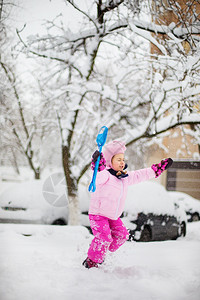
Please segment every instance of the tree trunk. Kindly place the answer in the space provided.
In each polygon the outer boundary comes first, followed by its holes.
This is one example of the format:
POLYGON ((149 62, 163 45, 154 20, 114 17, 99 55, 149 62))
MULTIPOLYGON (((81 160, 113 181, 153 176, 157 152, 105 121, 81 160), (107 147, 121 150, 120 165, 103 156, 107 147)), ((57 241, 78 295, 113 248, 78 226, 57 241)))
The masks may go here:
POLYGON ((3 8, 3 0, 0 0, 0 20, 1 22, 3 8))
POLYGON ((80 223, 80 213, 78 197, 78 187, 77 180, 73 175, 70 169, 72 166, 69 149, 68 147, 63 145, 62 148, 62 159, 65 177, 66 178, 68 197, 68 224, 71 225, 79 225, 80 223))
POLYGON ((19 176, 20 174, 20 172, 19 167, 17 162, 17 158, 15 154, 15 153, 11 147, 12 157, 13 155, 12 164, 14 169, 19 176))
POLYGON ((40 168, 39 167, 35 169, 34 168, 35 179, 38 180, 40 179, 40 168))
POLYGON ((40 167, 37 167, 37 168, 33 165, 32 156, 31 154, 31 158, 27 153, 26 151, 25 154, 28 160, 28 162, 30 166, 34 173, 36 181, 37 180, 41 179, 40 178, 40 167))
POLYGON ((68 195, 68 224, 71 225, 80 225, 80 211, 78 195, 71 196, 73 195, 68 195))

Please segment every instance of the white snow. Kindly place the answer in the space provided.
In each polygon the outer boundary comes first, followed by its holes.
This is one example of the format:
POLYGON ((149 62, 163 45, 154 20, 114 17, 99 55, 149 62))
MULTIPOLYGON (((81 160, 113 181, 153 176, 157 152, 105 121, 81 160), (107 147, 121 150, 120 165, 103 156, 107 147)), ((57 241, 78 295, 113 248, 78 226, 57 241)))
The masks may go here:
MULTIPOLYGON (((28 180, 21 182, 0 182, 0 219, 15 220, 15 222, 24 223, 50 224, 59 219, 64 219, 67 223, 68 215, 68 203, 66 193, 66 186, 59 182, 58 185, 51 185, 46 187, 44 183, 49 184, 46 180, 28 180), (11 208, 19 208, 16 211, 3 209, 1 209, 6 207, 11 208), (45 199, 46 194, 44 193, 48 193, 47 200, 45 199)), ((62 173, 58 173, 61 176, 60 181, 62 180, 62 173)), ((50 175, 47 178, 50 180, 50 175)), ((57 173, 53 173, 52 176, 57 173)))
POLYGON ((136 218, 137 214, 142 212, 146 214, 151 213, 158 215, 164 215, 166 214, 170 216, 175 216, 179 220, 186 220, 186 215, 184 210, 182 206, 175 210, 175 203, 177 204, 179 197, 179 195, 173 194, 169 193, 162 185, 156 182, 150 181, 146 181, 135 185, 129 186, 127 195, 127 199, 125 205, 125 212, 130 213, 129 218, 134 219, 136 218))
POLYGON ((92 237, 84 227, 74 227, 66 226, 60 227, 45 225, 28 225, 0 224, 0 299, 4 300, 33 299, 43 300, 68 299, 78 300, 103 299, 111 299, 162 300, 198 300, 200 292, 200 263, 199 259, 200 241, 200 222, 188 224, 188 231, 187 236, 176 241, 170 241, 146 243, 126 242, 116 253, 108 255, 103 265, 98 269, 86 269, 81 265, 86 256, 88 247, 92 237))
MULTIPOLYGON (((65 220, 67 225, 68 219, 68 201, 66 191, 66 187, 64 179, 64 175, 60 172, 54 172, 44 179, 38 180, 29 180, 21 182, 0 182, 0 220, 16 220, 21 223, 24 223, 51 224, 59 219, 65 220), (54 175, 59 175, 59 181, 54 183, 54 175), (19 208, 19 210, 12 210, 12 208, 19 208), (7 207, 10 209, 1 209, 7 207)), ((175 216, 182 221, 187 219, 183 208, 175 209, 174 202, 178 201, 180 197, 178 193, 172 194, 165 189, 162 185, 154 181, 147 181, 129 187, 125 207, 125 211, 129 216, 127 219, 127 227, 130 219, 135 219, 137 214, 141 212, 175 216)), ((80 183, 78 194, 81 212, 86 212, 89 208, 90 196, 87 183, 80 183)), ((81 225, 89 226, 88 216, 84 214, 81 214, 81 225)), ((183 194, 186 198, 190 196, 183 194)), ((189 206, 194 207, 193 203, 189 206)), ((91 172, 90 177, 92 177, 91 172)))
POLYGON ((190 211, 191 213, 198 212, 199 212, 200 215, 200 201, 185 193, 181 192, 180 192, 170 191, 172 192, 168 192, 171 198, 172 197, 173 197, 181 203, 186 211, 190 211))
MULTIPOLYGON (((98 269, 86 269, 82 266, 92 237, 84 226, 60 226, 33 224, 0 224, 0 300, 7 300, 51 300, 59 299, 88 300, 93 299, 98 300, 103 298, 111 300, 124 299, 147 300, 198 300, 200 291, 200 263, 199 259, 200 241, 200 221, 187 224, 187 237, 181 237, 175 241, 169 241, 145 243, 139 242, 127 242, 115 253, 108 253, 104 264, 98 269)), ((30 181, 14 183, 0 182, 1 195, 0 199, 1 205, 7 205, 9 201, 14 201, 13 205, 18 203, 30 209, 40 203, 41 214, 50 204, 46 203, 42 205, 41 201, 45 201, 42 195, 43 181, 30 181)), ((131 187, 127 199, 127 210, 133 206, 138 204, 140 197, 141 205, 145 205, 143 194, 148 195, 148 203, 145 208, 154 204, 155 209, 159 208, 152 195, 156 195, 162 205, 159 209, 166 209, 166 202, 170 193, 156 183, 148 182, 131 187)), ((88 207, 88 198, 87 185, 81 185, 79 193, 81 209, 85 211, 88 207)), ((67 207, 53 207, 64 212, 67 207)), ((8 212, 1 210, 2 215, 8 212)), ((88 220, 88 216, 85 214, 84 218, 88 220)), ((169 204, 168 209, 172 209, 169 204)), ((24 212, 19 211, 19 215, 24 212)), ((51 216, 49 209, 48 215, 51 216)))

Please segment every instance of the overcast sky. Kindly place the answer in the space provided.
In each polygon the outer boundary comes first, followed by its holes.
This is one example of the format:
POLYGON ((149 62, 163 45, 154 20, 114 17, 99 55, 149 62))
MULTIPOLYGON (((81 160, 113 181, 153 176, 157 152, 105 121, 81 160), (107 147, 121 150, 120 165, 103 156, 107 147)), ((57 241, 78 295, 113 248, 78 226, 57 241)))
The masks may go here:
MULTIPOLYGON (((44 20, 51 20, 61 13, 68 16, 65 20, 66 23, 70 24, 71 30, 76 27, 76 23, 79 17, 78 14, 73 11, 75 10, 71 8, 71 5, 66 5, 65 0, 19 0, 19 8, 13 10, 13 14, 14 14, 13 18, 18 29, 23 28, 23 25, 26 24, 26 27, 23 32, 23 36, 27 36, 31 34, 41 33, 45 32, 41 25, 44 23, 44 20)), ((83 2, 86 0, 82 0, 82 4, 83 2)))

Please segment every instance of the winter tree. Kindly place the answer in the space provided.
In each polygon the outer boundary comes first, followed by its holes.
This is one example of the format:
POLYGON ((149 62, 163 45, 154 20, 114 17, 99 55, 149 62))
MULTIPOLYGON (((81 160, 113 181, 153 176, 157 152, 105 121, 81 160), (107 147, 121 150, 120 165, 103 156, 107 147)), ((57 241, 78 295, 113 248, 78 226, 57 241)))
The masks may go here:
POLYGON ((40 82, 35 82, 35 78, 31 78, 27 79, 31 74, 20 74, 17 66, 12 64, 11 60, 3 59, 0 62, 1 72, 1 76, 3 84, 3 90, 0 103, 2 116, 1 119, 1 156, 4 156, 11 161, 14 166, 16 171, 19 173, 18 161, 25 165, 29 166, 34 175, 34 179, 40 179, 41 173, 48 163, 50 165, 50 159, 54 150, 53 144, 50 148, 46 143, 55 143, 55 132, 58 131, 55 122, 51 117, 48 110, 45 106, 45 101, 42 101, 42 93, 40 85, 40 82))
POLYGON ((14 29, 10 23, 11 15, 11 10, 16 8, 12 2, 0 1, 0 29, 1 33, 0 44, 0 99, 1 121, 1 129, 0 151, 2 160, 10 161, 17 173, 19 173, 19 162, 28 165, 33 172, 35 179, 39 179, 41 172, 51 155, 51 148, 45 153, 43 146, 48 136, 54 131, 56 126, 49 120, 48 111, 44 109, 45 103, 42 102, 42 95, 41 86, 39 80, 24 69, 20 68, 21 60, 15 48, 16 38, 14 42, 14 29))
POLYGON ((69 207, 69 224, 78 224, 78 200, 77 193, 79 181, 88 169, 90 157, 95 145, 95 136, 102 125, 107 125, 113 138, 121 136, 130 145, 141 139, 147 139, 160 135, 172 128, 185 124, 193 125, 197 130, 200 122, 199 107, 200 80, 199 75, 200 66, 199 19, 198 11, 199 7, 199 1, 188 2, 184 0, 185 6, 181 6, 179 1, 142 1, 138 0, 80 1, 65 0, 67 11, 53 20, 49 20, 46 24, 46 34, 31 36, 28 40, 24 40, 19 32, 19 38, 29 56, 47 60, 49 64, 49 70, 48 79, 45 86, 49 92, 49 101, 56 112, 62 145, 62 161, 68 189, 69 207), (77 28, 72 28, 64 21, 68 18, 64 14, 74 10, 78 15, 77 28), (176 15, 176 23, 165 21, 164 15, 169 12, 176 15), (160 53, 151 51, 153 45, 158 49, 160 53), (187 21, 182 17, 187 14, 187 21), (184 44, 188 45, 186 52, 184 44))
POLYGON ((9 97, 8 87, 5 81, 5 65, 4 63, 7 58, 7 63, 8 61, 8 56, 10 56, 10 47, 9 43, 11 42, 11 34, 9 24, 8 26, 10 12, 13 6, 13 4, 14 3, 3 0, 1 0, 0 3, 0 102, 1 124, 0 128, 1 132, 0 146, 1 154, 1 159, 4 157, 9 159, 14 167, 17 173, 19 173, 19 171, 16 154, 13 147, 12 149, 10 144, 5 143, 4 136, 5 138, 4 132, 5 134, 4 119, 4 114, 10 113, 8 112, 10 111, 4 109, 4 107, 9 97))

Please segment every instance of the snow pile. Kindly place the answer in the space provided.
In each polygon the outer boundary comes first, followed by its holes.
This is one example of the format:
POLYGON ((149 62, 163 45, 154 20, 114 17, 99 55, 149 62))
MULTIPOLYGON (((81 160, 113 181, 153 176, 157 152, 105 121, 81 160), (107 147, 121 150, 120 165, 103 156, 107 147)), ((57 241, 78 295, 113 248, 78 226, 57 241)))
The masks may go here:
POLYGON ((108 253, 104 264, 98 269, 87 270, 81 265, 86 256, 88 247, 91 241, 92 237, 85 228, 81 227, 37 225, 22 225, 0 224, 0 243, 1 247, 0 256, 0 299, 7 300, 16 299, 42 300, 67 299, 81 300, 102 299, 116 300, 129 299, 136 299, 145 300, 149 299, 160 300, 198 300, 200 292, 200 263, 199 259, 200 239, 200 222, 189 223, 187 237, 172 241, 145 243, 127 242, 115 253, 108 253))
POLYGON ((186 211, 195 212, 199 212, 200 214, 200 201, 196 199, 189 195, 182 192, 178 192, 173 191, 169 192, 170 195, 171 196, 180 202, 186 211))
POLYGON ((42 201, 42 184, 44 183, 39 180, 31 180, 33 181, 28 181, 16 183, 12 183, 2 192, 0 196, 1 206, 7 205, 9 204, 14 205, 17 207, 26 207, 26 208, 43 206, 45 205, 44 201, 42 201))
MULTIPOLYGON (((31 180, 29 181, 14 183, 5 183, 6 187, 2 188, 2 192, 0 194, 0 219, 8 219, 17 221, 22 222, 29 222, 41 224, 51 224, 57 219, 63 218, 67 221, 68 212, 67 201, 66 197, 65 206, 55 206, 51 204, 51 198, 49 198, 49 203, 44 197, 43 192, 44 186, 43 188, 44 182, 41 180, 31 180)), ((55 195, 59 191, 55 190, 55 195)), ((1 182, 1 187, 4 186, 1 182)))
POLYGON ((171 216, 178 216, 182 219, 186 220, 186 216, 184 211, 182 209, 178 209, 175 205, 174 199, 172 198, 163 186, 159 184, 154 182, 149 181, 147 182, 143 182, 139 184, 135 185, 129 187, 128 191, 127 200, 125 206, 125 211, 131 215, 136 215, 141 212, 146 213, 144 214, 153 213, 159 215, 163 215, 167 214, 171 216))
MULTIPOLYGON (((0 207, 12 207, 20 209, 15 211, 9 210, 4 210, 0 208, 0 219, 7 219, 30 222, 41 224, 52 224, 57 219, 64 219, 67 224, 68 217, 68 208, 67 195, 63 196, 64 199, 61 203, 61 205, 57 205, 58 203, 50 198, 50 196, 54 198, 64 195, 66 187, 61 185, 58 186, 54 185, 52 191, 49 185, 47 189, 49 192, 47 201, 44 196, 44 189, 46 185, 43 180, 30 180, 30 181, 14 183, 1 183, 2 191, 0 194, 0 207)), ((167 192, 164 187, 157 183, 151 181, 147 181, 133 186, 129 186, 125 207, 125 211, 132 217, 136 217, 139 212, 159 214, 166 214, 186 220, 185 212, 182 210, 177 208, 174 204, 177 197, 172 197, 170 192, 167 192)), ((90 195, 87 184, 80 184, 78 193, 81 212, 88 212, 90 200, 90 195)), ((81 217, 81 224, 84 225, 89 226, 88 216, 84 214, 81 217)))

